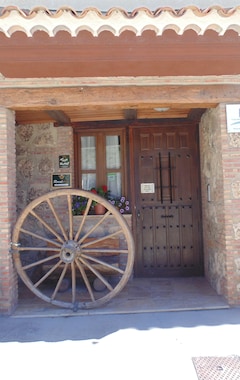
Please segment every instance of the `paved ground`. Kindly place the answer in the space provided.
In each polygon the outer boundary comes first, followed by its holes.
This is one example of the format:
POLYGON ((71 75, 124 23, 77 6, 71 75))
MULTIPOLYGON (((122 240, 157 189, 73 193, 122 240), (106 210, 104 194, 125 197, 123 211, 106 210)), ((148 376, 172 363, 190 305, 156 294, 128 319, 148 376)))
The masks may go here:
POLYGON ((60 379, 71 379, 108 380, 129 379, 198 380, 192 361, 192 357, 205 356, 240 356, 240 308, 227 308, 229 309, 168 312, 154 312, 79 316, 63 317, 38 317, 32 318, 11 316, 13 317, 0 317, 0 354, 1 370, 4 380, 19 378, 25 380, 60 379))
POLYGON ((25 285, 21 288, 18 308, 15 312, 15 316, 28 316, 32 317, 87 315, 131 313, 170 311, 197 310, 212 309, 229 308, 225 299, 214 291, 204 277, 194 277, 192 278, 135 278, 127 283, 124 289, 108 303, 98 308, 86 310, 78 310, 77 312, 67 309, 62 309, 40 299, 27 289, 25 285))

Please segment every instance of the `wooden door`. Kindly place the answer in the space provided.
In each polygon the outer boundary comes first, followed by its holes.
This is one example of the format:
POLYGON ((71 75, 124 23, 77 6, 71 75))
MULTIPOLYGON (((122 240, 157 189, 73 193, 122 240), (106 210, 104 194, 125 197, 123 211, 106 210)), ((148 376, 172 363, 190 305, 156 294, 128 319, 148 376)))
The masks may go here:
POLYGON ((148 277, 169 276, 193 276, 202 274, 202 243, 200 209, 199 157, 198 150, 198 131, 196 125, 180 125, 175 126, 145 127, 137 128, 132 130, 135 204, 136 256, 135 275, 148 277))

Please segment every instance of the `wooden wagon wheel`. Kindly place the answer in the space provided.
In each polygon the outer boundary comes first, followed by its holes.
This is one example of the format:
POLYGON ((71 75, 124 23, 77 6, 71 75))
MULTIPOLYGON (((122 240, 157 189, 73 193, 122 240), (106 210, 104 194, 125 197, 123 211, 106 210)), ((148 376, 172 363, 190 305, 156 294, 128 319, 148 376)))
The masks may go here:
POLYGON ((17 271, 24 283, 32 292, 43 300, 55 305, 75 310, 94 308, 106 303, 120 292, 126 284, 132 272, 134 260, 134 242, 129 228, 125 220, 116 208, 105 199, 91 192, 73 189, 61 189, 46 194, 34 200, 27 206, 18 219, 13 232, 12 244, 14 261, 17 271), (72 216, 72 201, 78 197, 83 201, 86 207, 83 215, 79 217, 72 216), (103 215, 96 217, 91 216, 94 203, 100 203, 107 209, 103 215), (70 284, 69 288, 63 292, 63 285, 67 280, 70 284), (103 288, 99 292, 99 285, 103 288))

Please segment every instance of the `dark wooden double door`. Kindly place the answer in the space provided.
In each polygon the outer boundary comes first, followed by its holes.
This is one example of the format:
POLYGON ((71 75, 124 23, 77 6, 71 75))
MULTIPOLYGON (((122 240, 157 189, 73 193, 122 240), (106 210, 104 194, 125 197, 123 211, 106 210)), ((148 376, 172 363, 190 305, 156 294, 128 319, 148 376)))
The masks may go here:
POLYGON ((203 270, 202 255, 202 241, 200 207, 199 156, 198 145, 198 130, 196 125, 179 125, 134 128, 132 132, 134 172, 135 201, 135 228, 136 244, 135 275, 145 277, 155 277, 194 276, 201 275, 203 270))

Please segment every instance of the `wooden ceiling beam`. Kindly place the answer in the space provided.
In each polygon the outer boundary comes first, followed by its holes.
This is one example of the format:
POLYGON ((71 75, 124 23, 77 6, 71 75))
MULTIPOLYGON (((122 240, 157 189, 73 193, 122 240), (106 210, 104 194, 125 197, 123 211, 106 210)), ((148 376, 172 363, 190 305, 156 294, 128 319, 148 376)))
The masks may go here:
POLYGON ((32 109, 37 110, 53 110, 71 107, 92 107, 107 106, 111 107, 116 106, 123 108, 121 109, 134 108, 154 107, 175 105, 182 106, 191 105, 191 108, 209 108, 214 107, 219 103, 225 103, 236 102, 240 97, 240 86, 236 84, 216 85, 188 85, 136 86, 124 86, 120 87, 110 86, 86 86, 67 88, 36 88, 32 89, 26 88, 16 88, 18 89, 4 88, 0 90, 0 106, 15 110, 28 110, 32 109))
POLYGON ((58 123, 66 124, 71 122, 70 118, 62 111, 58 110, 49 110, 45 112, 52 118, 52 119, 58 123))
POLYGON ((127 120, 133 120, 137 119, 137 109, 124 109, 124 118, 127 120))

